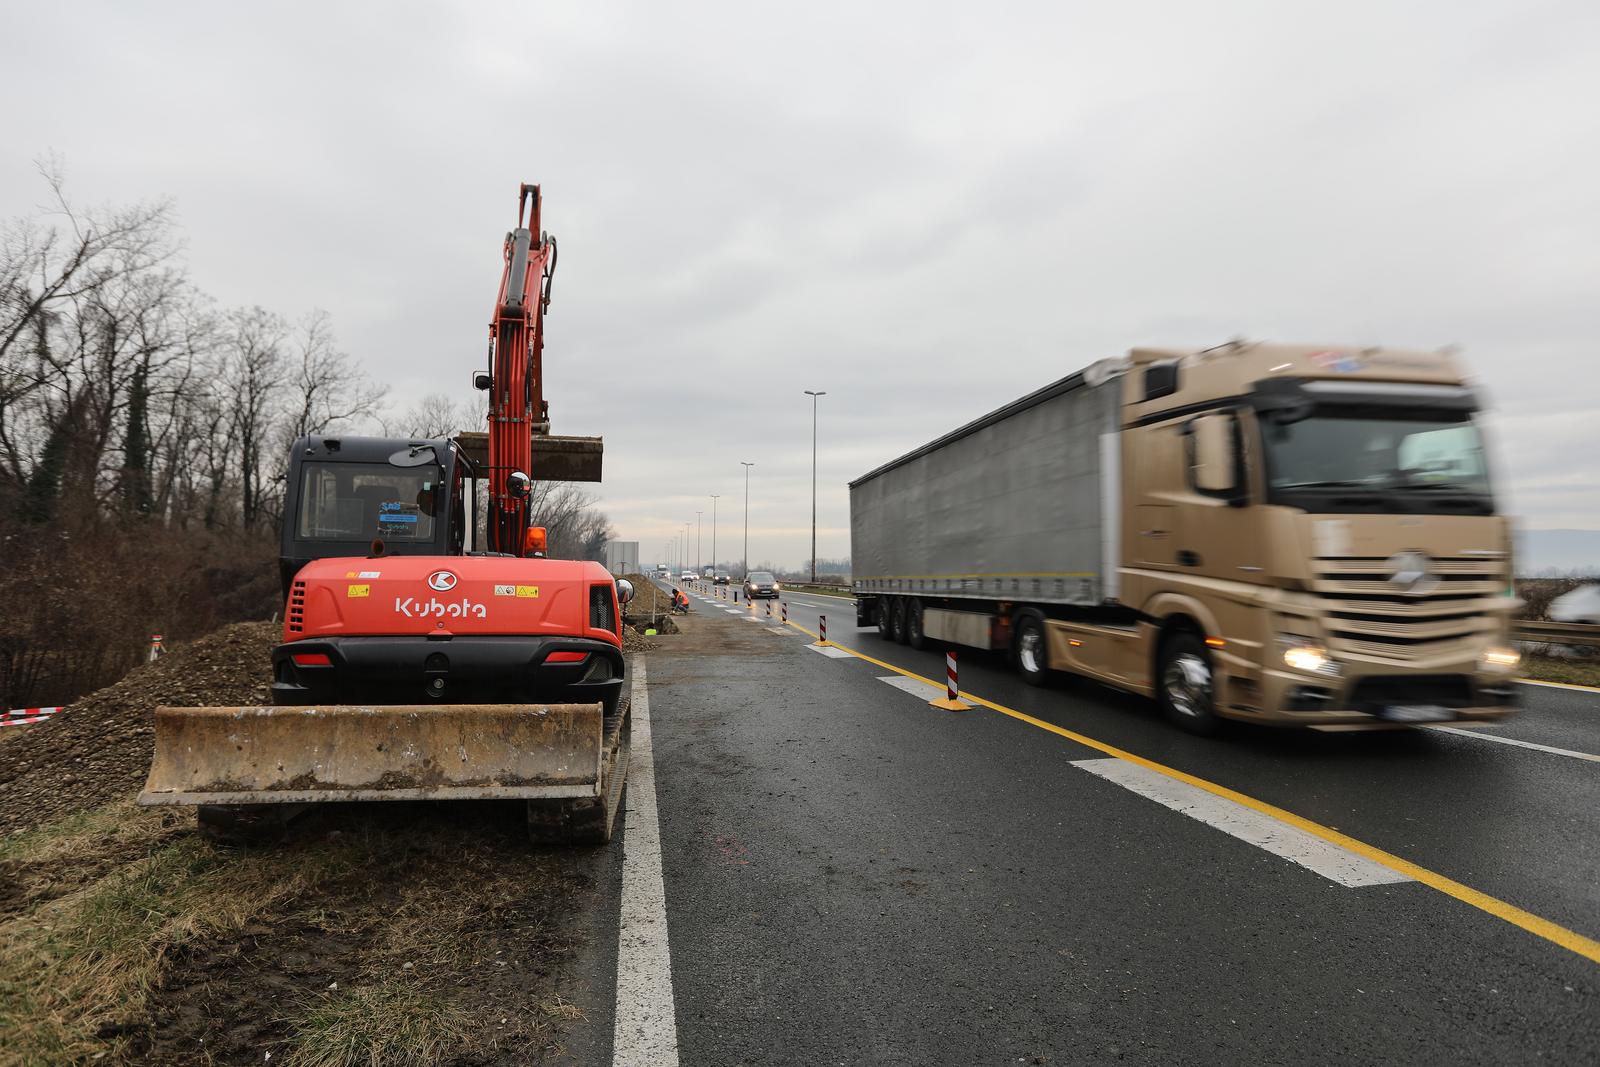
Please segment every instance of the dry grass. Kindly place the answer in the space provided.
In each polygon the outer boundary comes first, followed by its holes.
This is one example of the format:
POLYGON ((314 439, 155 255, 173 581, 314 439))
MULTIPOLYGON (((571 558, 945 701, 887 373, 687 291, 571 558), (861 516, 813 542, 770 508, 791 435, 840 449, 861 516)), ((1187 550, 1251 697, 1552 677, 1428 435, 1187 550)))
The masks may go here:
POLYGON ((1522 665, 1523 675, 1529 679, 1570 684, 1600 687, 1600 659, 1591 658, 1579 659, 1533 656, 1526 657, 1522 665))
POLYGON ((158 816, 146 817, 117 805, 70 817, 50 826, 5 840, 5 855, 25 872, 63 869, 67 860, 89 856, 93 843, 110 837, 148 844, 148 854, 108 871, 76 871, 82 884, 0 922, 0 1030, 7 1038, 0 1050, 0 1065, 58 1064, 124 1051, 124 1039, 113 1037, 109 1046, 96 1033, 142 1017, 167 955, 175 948, 206 936, 235 932, 252 918, 323 880, 353 870, 364 860, 358 843, 274 852, 235 852, 217 848, 190 830, 175 832, 158 816))
POLYGON ((290 1067, 430 1067, 457 1053, 473 1039, 473 1023, 461 1009, 439 995, 396 981, 325 993, 304 1011, 283 1060, 290 1067))

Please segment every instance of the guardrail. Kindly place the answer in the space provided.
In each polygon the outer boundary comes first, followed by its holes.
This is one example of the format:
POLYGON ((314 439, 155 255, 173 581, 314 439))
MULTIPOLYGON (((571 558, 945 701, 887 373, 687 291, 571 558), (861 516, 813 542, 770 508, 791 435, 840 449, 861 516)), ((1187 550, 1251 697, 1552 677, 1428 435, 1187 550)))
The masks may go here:
POLYGON ((785 581, 783 584, 784 588, 799 591, 812 591, 845 595, 849 595, 852 591, 852 587, 848 585, 814 584, 803 582, 795 582, 785 581))
POLYGON ((1519 641, 1600 648, 1600 625, 1556 622, 1515 620, 1512 624, 1514 638, 1519 641))

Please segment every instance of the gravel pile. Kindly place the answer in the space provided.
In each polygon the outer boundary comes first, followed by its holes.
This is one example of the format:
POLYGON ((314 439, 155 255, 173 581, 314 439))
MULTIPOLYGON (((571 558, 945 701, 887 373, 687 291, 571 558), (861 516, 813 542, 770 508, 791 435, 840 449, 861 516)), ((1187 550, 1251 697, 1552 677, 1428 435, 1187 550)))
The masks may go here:
POLYGON ((179 706, 254 705, 270 703, 270 650, 282 637, 278 623, 238 623, 176 648, 153 663, 139 667, 118 682, 78 700, 48 720, 31 726, 6 728, 15 734, 0 749, 0 832, 45 822, 137 793, 147 774, 153 752, 154 708, 159 704, 179 706))

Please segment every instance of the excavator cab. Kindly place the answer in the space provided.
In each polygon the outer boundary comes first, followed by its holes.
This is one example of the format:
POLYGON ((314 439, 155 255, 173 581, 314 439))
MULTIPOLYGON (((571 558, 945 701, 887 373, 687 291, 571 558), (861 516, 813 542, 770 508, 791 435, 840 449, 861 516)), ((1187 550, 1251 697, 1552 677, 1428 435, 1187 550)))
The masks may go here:
POLYGON ((472 547, 478 467, 453 442, 440 439, 400 439, 357 437, 314 437, 297 439, 291 451, 280 551, 281 593, 287 600, 294 576, 312 560, 370 555, 461 555, 472 547))

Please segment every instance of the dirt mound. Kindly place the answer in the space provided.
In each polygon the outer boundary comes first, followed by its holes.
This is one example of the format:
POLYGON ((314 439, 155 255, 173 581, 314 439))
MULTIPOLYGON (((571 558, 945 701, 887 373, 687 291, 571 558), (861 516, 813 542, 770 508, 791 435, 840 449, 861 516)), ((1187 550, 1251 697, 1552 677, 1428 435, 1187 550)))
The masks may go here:
POLYGON ((281 638, 281 628, 272 622, 238 623, 176 648, 153 663, 139 667, 114 684, 78 700, 48 720, 32 726, 7 728, 14 734, 0 750, 0 833, 22 826, 33 825, 130 795, 143 783, 152 759, 154 708, 158 705, 238 705, 270 703, 270 650, 281 638))

